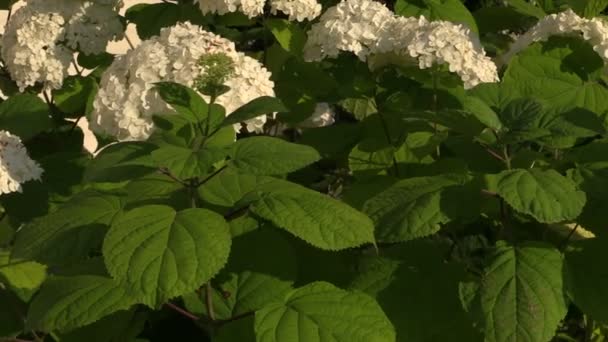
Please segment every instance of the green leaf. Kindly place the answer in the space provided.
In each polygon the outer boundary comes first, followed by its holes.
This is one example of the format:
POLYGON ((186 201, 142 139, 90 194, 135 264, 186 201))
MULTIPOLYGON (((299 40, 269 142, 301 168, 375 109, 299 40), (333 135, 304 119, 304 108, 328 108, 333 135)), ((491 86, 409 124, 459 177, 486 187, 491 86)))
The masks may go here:
POLYGON ((584 313, 589 315, 595 320, 603 322, 608 322, 608 308, 605 304, 608 297, 608 271, 596 261, 604 260, 608 254, 607 241, 605 237, 591 239, 574 242, 574 249, 566 253, 565 257, 567 268, 567 287, 569 296, 573 301, 584 313))
POLYGON ((479 300, 474 312, 481 315, 487 342, 519 341, 542 342, 551 340, 555 335, 558 325, 567 313, 567 306, 562 281, 563 260, 559 251, 551 245, 526 243, 518 246, 508 246, 504 244, 499 244, 480 282, 477 295, 479 300))
POLYGON ((173 107, 178 113, 192 122, 198 122, 206 119, 209 110, 208 105, 204 99, 196 92, 188 87, 175 82, 157 82, 155 88, 160 96, 165 102, 173 107))
POLYGON ((31 303, 28 313, 26 324, 31 329, 48 332, 58 330, 67 331, 87 325, 115 312, 127 309, 136 303, 134 298, 127 295, 125 288, 112 279, 98 276, 78 276, 74 277, 54 277, 45 282, 41 290, 31 303))
POLYGON ((544 10, 538 7, 531 3, 524 0, 506 0, 506 4, 514 9, 520 13, 526 15, 540 19, 544 18, 547 15, 544 10))
POLYGON ((487 176, 489 190, 497 193, 514 209, 519 212, 533 217, 540 222, 551 223, 576 219, 581 213, 586 201, 585 193, 577 189, 576 184, 554 170, 527 169, 506 170, 498 174, 487 176))
POLYGON ((278 138, 257 136, 239 140, 233 145, 230 165, 240 171, 247 173, 261 175, 277 175, 289 173, 298 170, 319 160, 320 156, 316 150, 308 146, 291 143, 278 138))
POLYGON ((212 170, 214 164, 225 159, 229 153, 226 149, 216 148, 210 148, 204 147, 197 151, 187 148, 171 145, 165 145, 152 152, 152 157, 159 166, 168 169, 173 175, 182 180, 206 175, 212 170))
MULTIPOLYGON (((232 251, 227 265, 213 281, 212 301, 216 317, 220 319, 227 319, 260 309, 265 305, 272 302, 281 300, 285 294, 291 290, 297 274, 297 264, 293 247, 285 238, 281 236, 282 232, 268 227, 264 227, 236 237, 233 241, 232 251), (259 246, 265 246, 262 250, 259 246)), ((204 292, 201 292, 201 298, 204 302, 204 292)))
POLYGON ((498 115, 490 106, 477 97, 469 96, 465 98, 464 104, 464 108, 475 116, 479 122, 490 128, 497 131, 501 130, 503 125, 498 115))
POLYGON ((608 91, 602 84, 600 80, 603 67, 603 61, 588 43, 580 39, 569 37, 551 37, 547 42, 534 44, 514 57, 509 64, 503 78, 503 85, 514 88, 520 93, 544 101, 548 109, 553 109, 560 112, 566 112, 570 109, 577 107, 583 108, 599 114, 608 110, 608 91))
POLYGON ((109 224, 121 209, 121 204, 118 197, 103 194, 92 191, 86 191, 74 196, 71 200, 49 215, 38 218, 27 224, 18 232, 12 253, 11 258, 36 260, 48 265, 71 263, 87 256, 94 248, 98 247, 109 224))
POLYGON ((250 316, 234 321, 230 322, 222 326, 216 334, 213 341, 216 342, 232 342, 236 341, 241 342, 256 342, 254 331, 254 316, 250 316))
POLYGON ((599 15, 608 5, 608 0, 568 0, 567 2, 574 11, 578 14, 586 18, 592 19, 594 17, 599 15))
MULTIPOLYGON (((440 230, 441 225, 450 221, 464 208, 477 201, 458 202, 457 198, 450 196, 450 192, 458 188, 461 183, 457 178, 446 176, 436 176, 432 177, 417 177, 401 180, 366 201, 363 206, 363 212, 370 216, 376 225, 376 235, 379 241, 394 242, 406 241, 430 235, 440 230)), ((475 198, 474 193, 470 199, 475 198)))
POLYGON ((9 260, 10 253, 7 251, 0 251, 0 282, 4 283, 14 290, 36 290, 46 278, 47 272, 47 266, 31 261, 19 260, 9 260))
POLYGON ((74 330, 69 333, 60 335, 60 342, 81 342, 85 340, 89 342, 135 342, 135 338, 140 334, 143 329, 146 322, 146 313, 137 313, 135 309, 131 309, 117 312, 105 317, 98 321, 90 325, 74 330))
POLYGON ((151 172, 150 167, 154 165, 150 155, 156 147, 154 145, 144 142, 122 142, 107 146, 97 154, 93 160, 88 165, 84 175, 85 181, 92 182, 118 182, 131 179, 131 178, 143 175, 151 172))
POLYGON ((126 196, 124 199, 125 209, 129 209, 148 204, 162 204, 171 205, 177 208, 184 208, 192 206, 190 196, 186 187, 167 176, 163 174, 154 174, 130 181, 124 188, 126 196))
POLYGON ((231 208, 237 205, 240 200, 248 194, 265 184, 274 182, 275 178, 245 174, 239 174, 236 170, 230 169, 226 169, 211 179, 199 188, 199 194, 204 201, 213 205, 231 208))
POLYGON ((232 125, 243 122, 261 115, 274 113, 275 112, 286 112, 288 110, 278 98, 263 96, 264 97, 259 97, 249 102, 238 108, 224 119, 220 126, 220 127, 232 125))
POLYGON ((348 98, 340 102, 340 106, 346 110, 347 112, 351 113, 360 121, 373 114, 377 113, 378 111, 374 98, 348 98))
POLYGON ((264 22, 275 38, 283 49, 295 55, 301 55, 306 39, 306 34, 299 26, 294 23, 284 19, 271 18, 266 20, 264 22))
POLYGON ((77 117, 84 115, 85 113, 87 102, 93 91, 95 90, 96 82, 92 77, 74 76, 70 76, 64 80, 62 88, 53 91, 54 104, 63 112, 69 114, 73 114, 77 117))
POLYGON ((30 94, 19 94, 9 98, 0 104, 0 129, 9 131, 10 133, 18 136, 24 141, 33 137, 39 133, 48 129, 51 127, 51 120, 49 116, 49 110, 47 105, 37 96, 30 94))
POLYGON ((339 250, 359 246, 366 243, 374 243, 374 229, 372 221, 365 215, 349 206, 330 197, 289 182, 278 180, 265 184, 256 191, 257 199, 253 201, 250 207, 251 212, 258 216, 271 222, 278 227, 282 228, 305 241, 319 248, 329 250, 339 250))
POLYGON ((177 212, 169 206, 149 205, 132 210, 119 217, 112 225, 106 236, 103 246, 103 253, 107 269, 113 277, 122 282, 148 306, 158 307, 170 299, 195 290, 219 272, 226 263, 230 251, 231 239, 229 228, 225 220, 217 214, 205 209, 189 209, 177 212))
POLYGON ((360 273, 352 283, 351 288, 364 291, 376 299, 395 327, 397 334, 397 341, 409 342, 450 341, 464 341, 471 342, 484 340, 473 327, 473 323, 462 308, 458 299, 459 281, 466 278, 464 270, 455 263, 445 263, 443 251, 425 240, 416 240, 395 248, 388 248, 383 250, 384 257, 370 256, 363 258, 359 267, 360 273))
POLYGON ((395 333, 393 327, 377 303, 371 298, 363 293, 346 291, 324 282, 317 282, 292 291, 282 301, 271 304, 256 312, 255 319, 255 325, 256 341, 262 342, 302 341, 319 342, 329 341, 336 342, 395 342, 395 333))
POLYGON ((395 4, 395 13, 406 17, 423 15, 432 20, 443 20, 466 24, 473 32, 478 32, 477 24, 473 16, 461 1, 457 0, 397 0, 395 4))

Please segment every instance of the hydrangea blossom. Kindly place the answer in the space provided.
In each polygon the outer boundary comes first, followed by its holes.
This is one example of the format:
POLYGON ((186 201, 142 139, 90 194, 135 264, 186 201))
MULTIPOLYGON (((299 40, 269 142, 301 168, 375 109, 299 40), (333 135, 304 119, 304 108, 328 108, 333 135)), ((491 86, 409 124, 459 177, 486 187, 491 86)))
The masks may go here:
POLYGON ((342 51, 352 52, 365 62, 369 57, 384 54, 392 54, 417 59, 420 68, 428 68, 435 64, 447 64, 452 72, 457 73, 463 81, 466 89, 483 82, 494 82, 498 80, 496 66, 485 53, 478 39, 465 26, 443 21, 434 21, 430 22, 423 17, 417 18, 406 18, 395 15, 382 4, 369 0, 345 0, 328 10, 320 17, 320 22, 314 25, 308 33, 308 40, 305 47, 305 58, 310 61, 318 61, 328 57, 335 57, 342 51))
POLYGON ((21 192, 23 183, 32 180, 40 180, 43 170, 38 164, 30 158, 19 137, 12 134, 6 131, 0 131, 0 194, 5 194, 13 192, 21 192))
POLYGON ((322 6, 315 0, 271 0, 271 13, 275 14, 279 11, 287 15, 289 20, 301 22, 305 20, 313 20, 321 14, 322 6))
POLYGON ((117 0, 107 0, 103 3, 88 1, 60 0, 29 0, 24 7, 19 8, 11 18, 5 34, 2 39, 2 56, 12 77, 17 83, 21 91, 37 82, 43 83, 45 87, 60 88, 68 70, 73 53, 77 49, 86 54, 96 54, 104 51, 109 40, 122 38, 123 28, 116 10, 117 0))
POLYGON ((608 24, 603 20, 599 18, 588 19, 580 17, 570 9, 563 12, 546 16, 525 33, 517 37, 506 53, 501 57, 502 63, 506 63, 516 54, 535 42, 544 41, 554 35, 576 35, 581 37, 593 45, 593 48, 606 63, 608 62, 608 24))
POLYGON ((305 120, 297 124, 297 127, 306 128, 312 128, 328 126, 335 122, 335 113, 328 103, 318 103, 315 107, 313 114, 305 120))
POLYGON ((238 11, 243 13, 250 18, 263 14, 265 0, 198 0, 199 6, 203 14, 214 13, 222 15, 224 14, 238 11))
MULTIPOLYGON (((90 125, 92 130, 116 136, 119 140, 146 140, 154 129, 152 118, 153 114, 173 112, 171 108, 163 101, 154 89, 154 83, 161 81, 172 81, 192 87, 196 79, 204 71, 198 63, 200 57, 207 54, 224 53, 234 61, 234 71, 225 83, 231 89, 217 98, 216 102, 225 107, 227 113, 260 96, 274 96, 274 84, 270 79, 271 74, 256 60, 236 51, 233 42, 188 23, 182 23, 173 27, 163 29, 160 35, 145 41, 140 45, 123 56, 118 57, 102 76, 100 88, 94 101, 90 125)), ((246 121, 246 130, 252 132, 260 132, 266 120, 266 115, 246 121)), ((202 96, 208 100, 209 96, 202 96)))

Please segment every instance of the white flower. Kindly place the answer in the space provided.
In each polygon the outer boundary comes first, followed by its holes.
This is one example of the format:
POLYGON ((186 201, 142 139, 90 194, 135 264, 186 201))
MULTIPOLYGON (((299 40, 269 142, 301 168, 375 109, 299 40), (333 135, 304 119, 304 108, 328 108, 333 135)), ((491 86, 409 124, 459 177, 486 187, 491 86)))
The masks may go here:
POLYGON ((306 59, 310 61, 318 61, 328 57, 337 57, 340 51, 348 51, 353 53, 363 60, 367 57, 381 38, 390 34, 389 27, 394 15, 387 7, 377 2, 369 0, 346 0, 326 10, 321 17, 319 22, 313 25, 308 34, 308 39, 304 51, 306 59))
POLYGON ((239 11, 251 18, 263 14, 265 0, 197 0, 200 8, 203 14, 207 14, 209 13, 214 14, 216 13, 221 15, 239 11))
POLYGON ((297 127, 306 128, 312 128, 328 126, 335 122, 335 113, 332 109, 328 103, 318 103, 315 107, 313 114, 305 120, 297 124, 297 127))
POLYGON ((40 82, 47 88, 60 88, 65 77, 73 54, 77 48, 88 54, 103 53, 109 40, 120 38, 123 33, 123 28, 115 8, 117 4, 115 0, 105 0, 108 4, 104 5, 90 1, 56 0, 29 0, 24 7, 19 8, 11 18, 5 34, 2 39, 2 56, 11 75, 22 91, 27 87, 40 82))
POLYGON ((42 168, 35 162, 29 156, 19 137, 11 134, 6 131, 0 131, 0 194, 5 194, 13 192, 21 192, 23 183, 32 180, 39 180, 43 172, 42 168))
MULTIPOLYGON (((102 76, 100 88, 94 101, 90 125, 92 130, 112 135, 119 140, 146 140, 154 129, 152 118, 154 114, 174 112, 153 89, 156 82, 165 81, 175 82, 192 87, 195 80, 203 71, 198 64, 200 57, 206 54, 223 53, 234 60, 235 71, 225 83, 231 89, 217 98, 216 102, 225 107, 227 113, 232 113, 235 109, 260 96, 274 96, 274 84, 270 79, 271 74, 256 60, 236 51, 232 42, 189 23, 182 23, 170 28, 163 29, 160 35, 145 41, 139 46, 125 55, 118 57, 102 76)), ((252 132, 260 132, 266 120, 265 115, 246 121, 246 130, 252 132)))
POLYGON ((446 21, 427 21, 424 17, 416 18, 406 18, 395 15, 383 5, 371 0, 344 0, 337 5, 328 9, 321 17, 319 22, 313 25, 308 34, 308 40, 305 46, 305 58, 310 61, 318 61, 328 57, 335 57, 342 51, 352 52, 363 61, 373 64, 369 57, 382 61, 382 55, 394 55, 417 59, 420 68, 428 68, 436 64, 447 64, 451 72, 457 73, 463 81, 465 88, 470 88, 482 82, 494 82, 498 80, 496 65, 486 55, 477 37, 473 36, 468 28, 446 21))
POLYGON ((321 14, 322 6, 315 0, 271 0, 271 13, 275 14, 279 11, 287 15, 288 15, 289 20, 301 22, 305 20, 313 20, 321 14))
POLYGON ((502 63, 507 63, 514 55, 523 50, 534 42, 545 41, 551 36, 556 35, 572 35, 580 37, 589 42, 593 48, 604 61, 604 63, 608 63, 608 24, 603 20, 599 18, 588 19, 580 17, 570 9, 563 12, 549 15, 540 20, 537 24, 516 39, 505 54, 501 58, 502 63))

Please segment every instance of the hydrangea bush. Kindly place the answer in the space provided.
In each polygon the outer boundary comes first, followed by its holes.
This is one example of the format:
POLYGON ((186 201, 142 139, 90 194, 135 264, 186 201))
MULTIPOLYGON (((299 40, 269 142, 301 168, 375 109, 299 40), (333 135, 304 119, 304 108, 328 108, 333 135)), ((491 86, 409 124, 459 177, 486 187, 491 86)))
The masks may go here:
POLYGON ((496 342, 604 341, 608 336, 608 242, 604 215, 608 210, 608 25, 605 0, 484 1, 434 0, 170 0, 129 6, 117 0, 27 0, 18 7, 9 0, 0 3, 9 14, 0 48, 0 342, 138 342, 149 341, 286 342, 496 342), (142 40, 122 55, 107 53, 109 42, 124 40, 127 25, 133 25, 142 40), (94 135, 100 145, 94 152, 83 148, 84 134, 94 135))

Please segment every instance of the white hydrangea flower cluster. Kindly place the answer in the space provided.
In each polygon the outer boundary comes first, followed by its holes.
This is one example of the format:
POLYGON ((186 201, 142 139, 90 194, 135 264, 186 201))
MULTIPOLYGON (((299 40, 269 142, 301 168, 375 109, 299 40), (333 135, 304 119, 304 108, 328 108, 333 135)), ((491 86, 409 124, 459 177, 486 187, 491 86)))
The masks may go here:
POLYGON ((11 75, 22 91, 27 87, 39 82, 43 83, 46 88, 60 88, 64 79, 67 75, 68 69, 74 50, 78 49, 86 54, 95 54, 104 52, 107 44, 110 40, 122 38, 123 28, 116 8, 119 3, 115 0, 104 0, 105 4, 89 1, 63 0, 29 0, 24 7, 19 8, 11 17, 5 34, 2 38, 2 47, 1 54, 11 75))
POLYGON ((319 16, 322 10, 322 6, 315 0, 271 0, 271 13, 275 14, 279 11, 287 15, 289 20, 301 22, 305 20, 312 20, 319 16))
MULTIPOLYGON (((216 102, 226 108, 226 112, 230 113, 246 103, 260 96, 274 96, 274 83, 270 80, 271 74, 256 60, 236 51, 233 42, 188 23, 183 23, 161 30, 161 34, 146 41, 123 56, 118 57, 102 76, 100 88, 94 101, 90 125, 91 129, 114 136, 119 140, 146 140, 154 129, 152 118, 154 114, 173 112, 171 108, 163 101, 154 89, 154 82, 169 81, 192 87, 195 80, 203 71, 198 64, 200 57, 206 54, 224 53, 234 60, 235 71, 225 83, 231 89, 217 98, 216 102)), ((265 115, 246 121, 246 130, 252 132, 261 132, 266 120, 265 115)))
POLYGON ((29 156, 19 137, 12 134, 6 131, 0 131, 0 195, 15 192, 21 192, 23 183, 32 180, 40 180, 43 171, 39 164, 32 160, 29 156))
POLYGON ((265 2, 267 0, 197 0, 200 8, 203 14, 207 14, 209 13, 214 14, 216 13, 221 15, 238 11, 243 13, 250 18, 263 14, 265 2))
POLYGON ((581 37, 590 43, 605 63, 608 63, 608 24, 603 20, 599 18, 588 19, 580 17, 570 9, 563 12, 546 16, 525 33, 517 37, 509 49, 501 58, 503 64, 508 62, 514 55, 523 50, 534 42, 545 41, 551 36, 556 35, 576 35, 581 37))
POLYGON ((499 81, 496 66, 486 54, 477 37, 472 34, 470 30, 462 25, 444 21, 434 21, 430 22, 423 17, 417 18, 406 18, 397 16, 382 4, 371 0, 345 0, 326 11, 308 33, 308 40, 305 47, 305 58, 310 61, 318 61, 328 57, 335 57, 342 51, 352 52, 365 62, 369 57, 384 54, 396 54, 404 57, 417 59, 420 68, 428 68, 435 64, 448 64, 451 71, 457 73, 463 81, 465 88, 471 88, 480 83, 499 81))
POLYGON ((312 128, 329 126, 335 122, 335 113, 328 103, 316 103, 315 109, 313 113, 310 117, 303 121, 297 124, 297 127, 304 128, 312 128))

